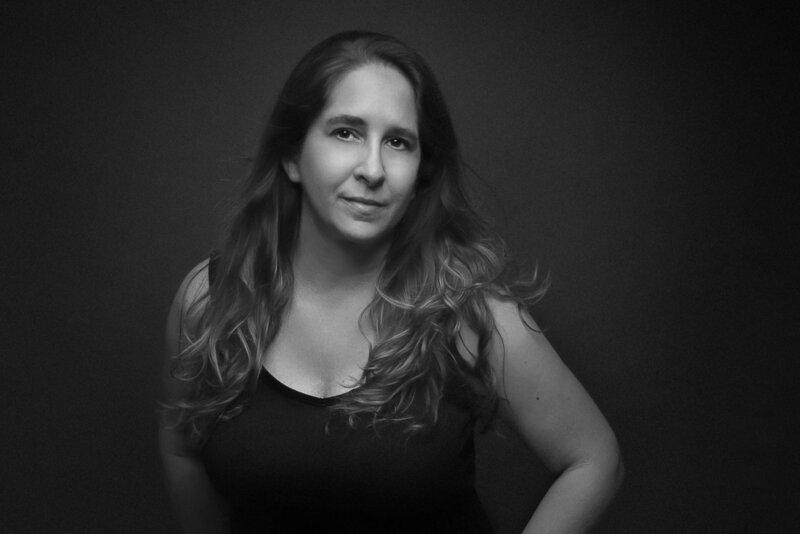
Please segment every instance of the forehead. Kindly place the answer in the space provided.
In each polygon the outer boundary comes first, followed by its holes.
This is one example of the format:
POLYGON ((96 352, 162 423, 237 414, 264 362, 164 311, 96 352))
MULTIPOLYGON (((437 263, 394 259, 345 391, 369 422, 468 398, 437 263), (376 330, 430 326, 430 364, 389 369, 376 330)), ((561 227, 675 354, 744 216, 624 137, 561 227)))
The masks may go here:
POLYGON ((349 115, 359 117, 368 122, 384 123, 416 130, 417 124, 417 114, 415 93, 407 78, 396 68, 383 64, 366 64, 347 73, 333 85, 320 118, 324 120, 336 115, 349 115))

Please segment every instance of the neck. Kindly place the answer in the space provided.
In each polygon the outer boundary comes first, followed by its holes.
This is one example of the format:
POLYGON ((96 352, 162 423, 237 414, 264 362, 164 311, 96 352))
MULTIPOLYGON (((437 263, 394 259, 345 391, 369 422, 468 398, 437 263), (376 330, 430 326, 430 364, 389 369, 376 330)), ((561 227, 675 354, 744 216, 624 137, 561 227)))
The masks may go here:
POLYGON ((323 235, 307 221, 301 217, 300 229, 293 259, 293 269, 296 283, 317 293, 333 293, 354 294, 363 292, 372 294, 382 267, 384 259, 389 247, 389 242, 372 245, 355 244, 341 240, 333 240, 323 235))

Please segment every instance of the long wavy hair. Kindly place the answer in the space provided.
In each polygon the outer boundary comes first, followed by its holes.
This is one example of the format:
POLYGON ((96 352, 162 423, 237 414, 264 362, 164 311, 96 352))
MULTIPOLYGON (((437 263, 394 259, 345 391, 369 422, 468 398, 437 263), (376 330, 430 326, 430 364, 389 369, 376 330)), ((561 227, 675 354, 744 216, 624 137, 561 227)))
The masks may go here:
POLYGON ((186 309, 184 349, 172 360, 171 375, 188 386, 188 395, 168 407, 178 412, 178 427, 200 444, 216 422, 232 418, 241 411, 262 370, 265 352, 280 328, 282 315, 293 294, 292 258, 299 226, 301 191, 284 172, 282 162, 298 153, 310 125, 322 111, 333 87, 347 73, 365 64, 385 64, 404 74, 415 92, 421 155, 414 199, 395 228, 373 299, 362 314, 376 334, 359 385, 340 397, 334 407, 352 426, 361 421, 402 423, 410 433, 421 430, 436 422, 440 403, 447 390, 462 393, 477 417, 490 418, 498 403, 494 378, 486 353, 495 326, 485 298, 490 295, 516 301, 520 308, 528 308, 541 297, 546 287, 533 276, 523 277, 511 272, 502 241, 490 233, 484 220, 473 207, 462 180, 462 165, 454 129, 440 89, 429 66, 419 54, 395 38, 371 32, 352 31, 334 35, 312 48, 297 64, 280 93, 267 125, 217 266, 217 273, 206 294, 186 309), (468 361, 457 350, 458 335, 463 327, 470 327, 478 336, 477 352, 468 361))

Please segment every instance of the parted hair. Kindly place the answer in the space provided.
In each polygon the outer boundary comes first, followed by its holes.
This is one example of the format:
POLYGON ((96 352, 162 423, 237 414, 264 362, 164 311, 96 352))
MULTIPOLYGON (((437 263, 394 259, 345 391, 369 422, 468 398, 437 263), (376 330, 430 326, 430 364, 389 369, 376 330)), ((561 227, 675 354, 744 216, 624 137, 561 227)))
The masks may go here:
POLYGON ((201 443, 216 422, 234 417, 243 409, 263 367, 265 352, 281 326, 282 315, 293 294, 292 258, 298 233, 301 205, 301 187, 287 178, 282 162, 298 154, 310 125, 324 108, 332 88, 344 75, 365 64, 382 64, 398 69, 414 89, 421 155, 414 197, 396 227, 371 301, 361 316, 376 334, 359 384, 339 398, 334 408, 350 425, 396 422, 413 434, 435 423, 446 387, 468 393, 475 416, 488 421, 496 409, 498 397, 487 351, 495 325, 486 300, 490 297, 515 300, 521 309, 527 309, 543 295, 547 284, 512 269, 503 244, 475 209, 463 182, 463 167, 452 122, 441 91, 426 61, 415 51, 394 37, 371 32, 351 31, 330 36, 307 52, 290 74, 271 113, 217 262, 216 274, 206 293, 182 310, 182 350, 171 359, 171 376, 183 384, 185 395, 168 403, 167 408, 178 415, 171 420, 196 443, 201 443), (466 359, 456 346, 463 327, 471 328, 477 335, 477 352, 466 359))

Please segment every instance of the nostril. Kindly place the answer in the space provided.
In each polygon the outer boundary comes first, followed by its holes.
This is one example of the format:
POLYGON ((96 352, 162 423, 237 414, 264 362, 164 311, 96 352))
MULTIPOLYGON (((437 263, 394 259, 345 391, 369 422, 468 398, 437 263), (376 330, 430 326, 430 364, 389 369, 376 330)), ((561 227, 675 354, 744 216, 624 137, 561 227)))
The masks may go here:
POLYGON ((356 179, 372 187, 373 186, 378 185, 383 182, 385 178, 384 173, 380 170, 374 170, 376 171, 362 172, 356 173, 356 179))

